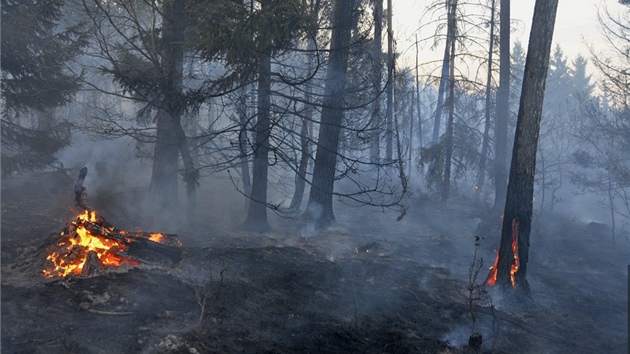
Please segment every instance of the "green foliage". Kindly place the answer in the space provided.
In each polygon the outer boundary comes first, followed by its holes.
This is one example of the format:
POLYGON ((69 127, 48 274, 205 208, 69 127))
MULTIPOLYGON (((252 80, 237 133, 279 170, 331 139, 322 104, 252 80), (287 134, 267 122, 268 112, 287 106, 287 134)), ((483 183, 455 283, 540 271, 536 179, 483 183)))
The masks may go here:
POLYGON ((62 29, 58 25, 61 20, 63 1, 59 0, 1 0, 1 19, 1 59, 2 81, 1 85, 7 110, 22 111, 33 109, 42 111, 47 108, 60 106, 68 102, 80 86, 80 77, 67 70, 66 65, 78 56, 86 42, 81 26, 72 26, 62 29))
POLYGON ((251 12, 249 7, 232 0, 202 0, 188 6, 187 10, 191 23, 191 45, 197 51, 208 61, 220 60, 224 62, 227 68, 235 70, 237 75, 241 81, 251 80, 255 75, 258 69, 258 63, 263 56, 273 56, 278 55, 295 46, 294 42, 305 37, 313 27, 314 18, 308 11, 301 0, 268 0, 260 1, 261 6, 251 12))
POLYGON ((49 130, 44 131, 27 129, 3 119, 1 132, 2 140, 2 150, 1 159, 2 175, 6 175, 11 173, 28 171, 55 163, 54 154, 65 147, 70 146, 70 127, 68 123, 63 123, 56 126, 49 130))

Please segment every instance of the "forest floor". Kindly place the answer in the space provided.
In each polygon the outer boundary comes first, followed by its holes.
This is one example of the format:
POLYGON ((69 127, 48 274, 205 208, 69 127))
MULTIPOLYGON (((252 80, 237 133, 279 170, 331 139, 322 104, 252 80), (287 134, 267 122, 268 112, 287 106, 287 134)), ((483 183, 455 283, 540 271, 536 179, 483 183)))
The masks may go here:
MULTIPOLYGON (((411 200, 407 217, 396 223, 396 215, 336 205, 337 225, 322 233, 308 233, 299 221, 270 216, 273 231, 262 234, 249 233, 237 229, 243 218, 243 202, 227 178, 218 178, 199 192, 199 224, 191 228, 180 226, 175 230, 155 230, 157 222, 139 218, 141 198, 128 193, 107 195, 107 190, 89 191, 93 207, 120 229, 151 226, 151 231, 178 232, 183 245, 181 262, 171 267, 145 265, 108 270, 97 276, 48 279, 41 276, 46 247, 55 241, 50 233, 62 231, 71 204, 73 179, 60 171, 9 177, 2 180, 2 226, 1 353, 465 353, 472 323, 465 296, 469 270, 474 256, 477 225, 483 211, 482 204, 467 200, 454 201, 446 208, 416 198, 411 200)), ((528 273, 532 299, 523 304, 506 298, 495 289, 490 289, 494 312, 485 303, 475 311, 475 330, 483 335, 483 353, 626 353, 628 349, 628 269, 630 262, 630 243, 623 239, 612 245, 609 236, 576 220, 554 217, 552 221, 538 222, 532 235, 528 273)), ((485 236, 476 254, 486 260, 477 282, 483 283, 500 237, 494 232, 485 236)))

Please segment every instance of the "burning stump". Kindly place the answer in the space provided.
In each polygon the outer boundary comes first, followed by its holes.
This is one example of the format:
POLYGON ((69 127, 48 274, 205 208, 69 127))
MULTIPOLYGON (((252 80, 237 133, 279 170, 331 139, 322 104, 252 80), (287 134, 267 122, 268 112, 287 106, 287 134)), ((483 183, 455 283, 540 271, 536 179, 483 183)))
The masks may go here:
POLYGON ((138 266, 142 263, 167 263, 176 264, 181 258, 181 243, 176 235, 159 233, 137 232, 130 232, 116 229, 103 218, 97 215, 94 211, 90 212, 86 210, 73 221, 59 234, 60 239, 55 245, 48 248, 46 252, 46 259, 50 262, 50 266, 42 271, 45 277, 67 276, 71 274, 83 276, 91 276, 99 274, 103 269, 119 267, 123 265, 138 266))
POLYGON ((66 276, 71 274, 85 276, 94 276, 106 268, 119 267, 125 264, 138 267, 142 262, 147 263, 166 262, 177 263, 181 258, 181 243, 176 235, 158 233, 136 232, 129 232, 117 229, 94 211, 90 211, 86 189, 83 185, 87 172, 87 168, 83 167, 80 172, 79 176, 74 186, 75 198, 75 206, 83 211, 58 235, 62 238, 54 245, 48 248, 46 252, 46 259, 50 262, 50 266, 43 270, 43 276, 48 277, 66 276))

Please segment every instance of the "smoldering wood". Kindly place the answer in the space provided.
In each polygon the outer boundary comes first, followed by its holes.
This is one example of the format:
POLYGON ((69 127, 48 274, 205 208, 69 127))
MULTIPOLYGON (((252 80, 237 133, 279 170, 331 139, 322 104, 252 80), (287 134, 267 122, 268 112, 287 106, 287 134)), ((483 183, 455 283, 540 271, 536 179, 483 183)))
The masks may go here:
POLYGON ((87 255, 85 263, 82 270, 81 275, 85 277, 94 276, 100 274, 104 268, 104 264, 98 257, 97 253, 93 251, 89 251, 87 255))
MULTIPOLYGON (((127 246, 126 255, 139 261, 145 263, 169 265, 176 265, 181 259, 181 243, 177 235, 164 233, 139 231, 135 232, 129 232, 122 230, 116 228, 102 216, 96 216, 96 221, 82 220, 77 219, 73 222, 77 227, 82 226, 92 235, 121 242, 127 246), (154 241, 153 238, 159 238, 159 241, 154 241)), ((76 207, 87 211, 91 210, 89 206, 86 187, 83 186, 88 171, 87 167, 83 167, 80 172, 74 186, 75 202, 76 207)), ((87 256, 85 264, 82 272, 82 276, 92 276, 98 274, 105 266, 94 251, 90 251, 87 256)), ((69 225, 64 229, 64 233, 71 234, 75 232, 69 225)))
POLYGON ((83 185, 88 171, 87 167, 83 167, 80 171, 79 175, 75 183, 74 188, 75 197, 74 202, 76 207, 85 210, 90 210, 89 206, 86 189, 83 185))

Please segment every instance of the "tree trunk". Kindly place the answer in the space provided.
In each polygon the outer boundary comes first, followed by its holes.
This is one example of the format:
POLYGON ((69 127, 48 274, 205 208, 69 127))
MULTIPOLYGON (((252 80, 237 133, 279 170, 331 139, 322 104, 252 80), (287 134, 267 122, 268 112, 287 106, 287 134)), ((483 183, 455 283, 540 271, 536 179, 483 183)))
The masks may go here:
POLYGON ((388 7, 387 11, 388 21, 388 77, 387 83, 388 87, 387 96, 387 106, 386 129, 386 133, 385 137, 386 141, 386 161, 390 162, 393 161, 393 128, 394 102, 393 104, 394 96, 394 64, 395 60, 393 50, 393 33, 392 14, 393 10, 392 5, 392 0, 388 0, 388 7))
POLYGON ((417 107, 418 127, 418 144, 419 148, 423 148, 423 131, 422 126, 421 103, 420 93, 419 72, 419 60, 418 39, 416 33, 416 44, 415 42, 416 50, 416 76, 415 80, 416 84, 416 103, 417 107))
POLYGON ((485 183, 485 177, 487 160, 487 156, 489 144, 489 131, 491 123, 491 94, 492 72, 494 45, 495 12, 495 0, 492 0, 491 5, 490 35, 488 55, 488 69, 485 96, 485 117, 483 139, 479 165, 479 173, 476 188, 479 193, 481 191, 485 183))
MULTIPOLYGON (((304 100, 306 106, 300 134, 300 150, 301 155, 299 164, 295 179, 295 188, 291 203, 289 207, 290 211, 299 211, 302 203, 305 188, 308 163, 311 158, 310 145, 311 131, 313 116, 313 107, 311 103, 312 97, 312 87, 310 83, 306 83, 304 100)), ((318 0, 311 6, 311 12, 317 19, 320 9, 320 1, 318 0)), ((308 53, 316 50, 316 46, 315 39, 310 38, 307 48, 308 53)), ((313 60, 309 56, 308 67, 307 71, 310 72, 313 70, 313 60)))
POLYGON ((507 143, 509 112, 510 61, 510 0, 501 0, 500 3, 500 70, 499 87, 497 93, 497 108, 495 132, 496 137, 495 148, 495 195, 494 210, 498 211, 502 210, 505 202, 507 183, 507 143))
POLYGON ((247 128, 249 121, 248 117, 247 102, 248 95, 247 94, 249 85, 246 85, 241 88, 238 100, 239 130, 239 151, 241 167, 241 174, 243 182, 243 191, 248 198, 251 196, 251 191, 252 187, 250 177, 247 144, 247 134, 248 130, 247 128))
MULTIPOLYGON (((439 139, 439 133, 441 121, 442 112, 444 103, 444 93, 446 89, 447 82, 449 73, 449 68, 450 50, 451 46, 450 41, 450 36, 447 34, 443 59, 442 69, 441 73, 440 82, 438 90, 438 96, 436 106, 436 110, 434 120, 432 143, 436 144, 439 139)), ((450 13, 451 5, 451 0, 447 0, 447 13, 451 14, 450 13)), ((447 33, 450 33, 450 31, 447 27, 447 33)))
MULTIPOLYGON (((157 209, 175 211, 179 207, 178 196, 178 156, 180 151, 186 150, 183 154, 187 175, 192 175, 192 161, 181 123, 182 108, 181 103, 183 60, 183 48, 181 43, 183 36, 183 0, 169 0, 163 2, 162 23, 162 39, 164 44, 161 54, 161 67, 164 72, 164 81, 160 88, 163 98, 158 109, 157 118, 157 138, 154 151, 154 158, 150 191, 153 202, 157 209)), ((197 180, 195 179, 194 184, 188 186, 189 207, 193 208, 189 211, 189 215, 194 215, 195 188, 197 180)))
POLYGON ((344 92, 346 80, 351 32, 356 20, 356 0, 336 0, 333 5, 332 32, 330 46, 330 54, 327 72, 317 149, 310 194, 305 217, 308 221, 313 222, 319 228, 328 226, 335 221, 333 210, 333 191, 340 132, 342 127, 344 114, 344 92))
POLYGON ((270 146, 271 122, 270 116, 271 104, 271 57, 268 55, 260 59, 258 75, 258 90, 257 119, 254 128, 256 134, 255 139, 253 170, 253 178, 251 198, 248 209, 247 217, 243 225, 244 230, 259 232, 265 232, 271 229, 267 219, 267 205, 268 163, 268 154, 270 146))
POLYGON ((515 138, 505 205, 498 262, 496 283, 506 289, 512 286, 529 294, 529 287, 526 277, 533 202, 534 181, 536 162, 536 155, 543 104, 546 79, 558 0, 537 0, 535 7, 526 63, 515 138), (514 239, 517 246, 515 252, 513 244, 514 239), (514 256, 516 252, 518 259, 514 256))
POLYGON ((152 168, 152 173, 150 191, 152 203, 156 211, 163 211, 170 214, 179 207, 178 196, 178 166, 179 144, 178 139, 175 133, 174 121, 170 114, 163 108, 159 108, 156 115, 157 133, 152 168))
POLYGON ((372 51, 372 67, 373 89, 374 99, 372 117, 370 128, 372 132, 370 146, 370 161, 373 163, 378 163, 380 159, 380 132, 382 120, 381 117, 381 102, 382 62, 382 32, 383 0, 375 0, 373 17, 374 21, 374 39, 372 51))
POLYGON ((449 71, 449 118, 447 123, 446 140, 445 165, 444 178, 442 188, 442 202, 445 204, 450 196, 450 182, 453 147, 453 133, 455 101, 454 90, 455 85, 454 68, 456 36, 456 18, 457 0, 452 0, 449 14, 448 27, 448 35, 450 39, 451 48, 450 48, 449 71))

